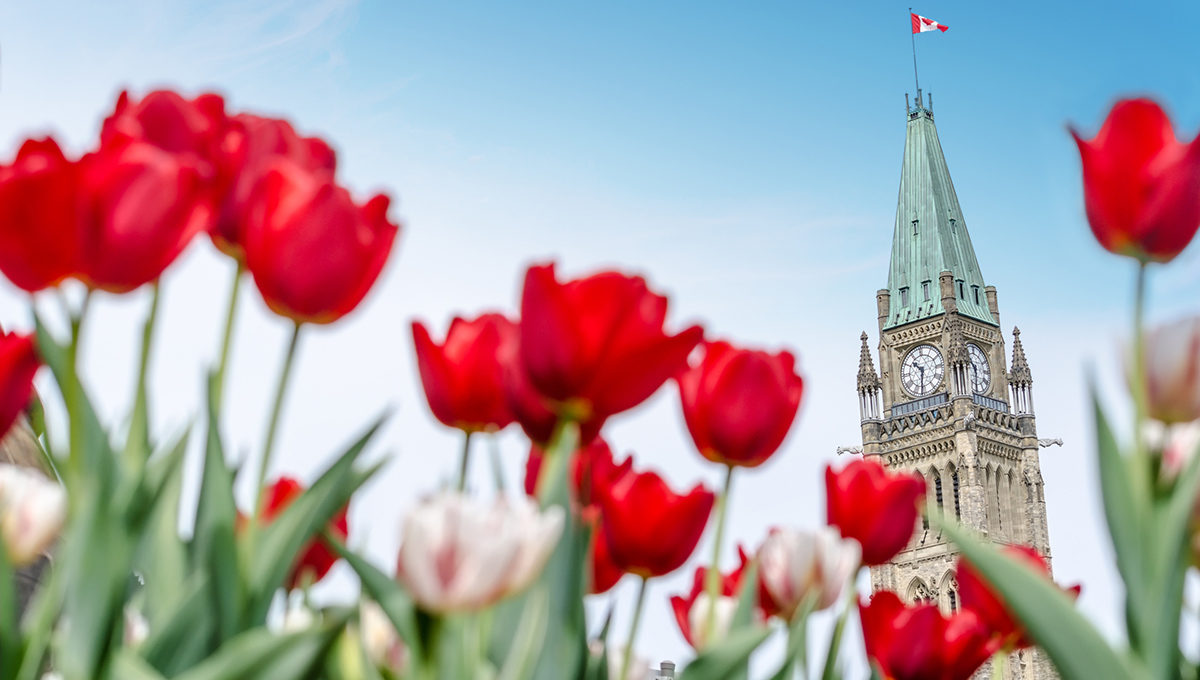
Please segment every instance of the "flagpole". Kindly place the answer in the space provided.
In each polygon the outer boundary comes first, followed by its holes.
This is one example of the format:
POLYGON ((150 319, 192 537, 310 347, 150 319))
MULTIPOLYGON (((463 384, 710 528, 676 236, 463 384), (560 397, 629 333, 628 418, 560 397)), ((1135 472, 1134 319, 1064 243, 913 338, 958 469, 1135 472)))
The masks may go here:
MULTIPOLYGON (((920 87, 919 86, 919 77, 917 67, 917 60, 915 50, 915 32, 911 32, 910 35, 912 45, 912 49, 914 66, 914 74, 916 86, 918 93, 918 102, 920 101, 919 96, 920 87)), ((912 7, 909 8, 910 18, 910 25, 912 18, 912 7)))

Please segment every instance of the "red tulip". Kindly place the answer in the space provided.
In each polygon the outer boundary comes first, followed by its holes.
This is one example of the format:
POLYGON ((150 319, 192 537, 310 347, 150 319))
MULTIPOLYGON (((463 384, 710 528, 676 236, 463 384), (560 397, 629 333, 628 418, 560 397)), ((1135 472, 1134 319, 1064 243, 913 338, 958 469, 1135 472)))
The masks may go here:
POLYGON ((601 526, 596 526, 593 533, 593 544, 589 590, 589 594, 602 594, 614 587, 624 575, 624 571, 613 562, 610 551, 601 526))
POLYGON ((1189 243, 1200 226, 1200 137, 1186 144, 1178 141, 1168 117, 1158 104, 1148 99, 1120 100, 1113 107, 1096 137, 1087 141, 1071 130, 1081 153, 1086 211, 1093 233, 1102 246, 1113 253, 1131 256, 1145 262, 1167 262, 1177 256, 1189 243))
POLYGON ((519 351, 522 363, 531 385, 549 401, 548 405, 557 415, 581 422, 604 418, 637 406, 686 365, 686 357, 704 335, 702 329, 696 325, 672 337, 663 332, 667 309, 667 299, 650 291, 644 279, 608 271, 561 284, 556 278, 554 264, 531 267, 526 274, 522 297, 519 351))
POLYGON ((515 325, 501 314, 483 314, 472 322, 455 317, 451 323, 444 343, 440 346, 436 344, 423 324, 414 321, 412 328, 419 371, 427 400, 434 415, 443 424, 469 432, 501 430, 514 420, 507 406, 503 386, 503 369, 498 356, 502 340, 506 334, 515 332, 515 325))
MULTIPOLYGON (((964 610, 974 612, 989 629, 1002 640, 1002 646, 1009 650, 1031 647, 1034 643, 1028 636, 1024 626, 1010 613, 1001 596, 993 590, 984 577, 965 559, 960 558, 956 570, 956 577, 959 587, 959 595, 964 610)), ((1043 557, 1032 546, 1010 545, 1002 549, 1009 555, 1050 579, 1049 569, 1043 557)), ((1072 599, 1077 598, 1082 588, 1077 585, 1064 590, 1072 599)))
POLYGON ((33 378, 40 364, 37 354, 34 340, 31 336, 6 334, 0 329, 0 439, 4 436, 23 412, 30 400, 33 393, 33 378))
POLYGON ((53 137, 40 140, 25 140, 11 165, 0 166, 0 269, 13 284, 29 292, 35 292, 57 284, 75 272, 77 261, 79 164, 66 159, 53 137))
POLYGON ((192 167, 206 184, 220 190, 229 180, 225 161, 227 136, 229 132, 229 123, 225 113, 223 97, 208 92, 189 101, 174 91, 152 91, 139 101, 133 102, 124 90, 119 96, 113 113, 104 121, 101 132, 101 146, 107 146, 132 141, 147 143, 177 157, 181 165, 192 167))
MULTIPOLYGON (((500 354, 503 367, 504 389, 507 404, 516 421, 533 444, 541 448, 548 446, 555 434, 559 418, 549 407, 545 398, 532 387, 520 361, 519 350, 519 333, 515 331, 502 348, 500 354)), ((605 418, 593 418, 580 424, 580 446, 586 446, 598 435, 604 423, 605 418)))
POLYGON ((677 623, 684 638, 696 651, 701 651, 712 643, 721 641, 728 635, 740 593, 743 565, 728 574, 720 574, 720 590, 716 604, 716 612, 712 615, 713 625, 711 640, 704 632, 712 607, 706 589, 706 580, 710 567, 698 566, 694 573, 692 587, 687 596, 671 596, 670 601, 677 623))
POLYGON ((336 185, 328 172, 313 172, 288 159, 277 159, 258 187, 244 237, 247 266, 268 306, 278 314, 299 322, 332 323, 354 309, 373 286, 390 254, 400 226, 387 220, 389 197, 380 193, 361 206, 355 204, 347 190, 336 185))
POLYGON ((991 636, 991 632, 972 612, 962 611, 948 617, 943 616, 935 603, 905 607, 896 594, 888 591, 874 593, 869 605, 858 605, 867 655, 881 671, 884 680, 966 680, 1000 647, 999 640, 991 636))
MULTIPOLYGON (((313 583, 323 579, 338 559, 338 555, 320 537, 314 537, 300 551, 287 579, 287 588, 293 589, 307 581, 313 583)), ((265 490, 263 513, 264 523, 269 523, 306 490, 297 480, 286 476, 281 478, 265 490)), ((344 542, 348 535, 347 507, 343 507, 331 520, 328 530, 344 542)))
POLYGON ((227 137, 228 157, 232 172, 231 185, 226 193, 211 234, 214 244, 225 253, 238 259, 243 259, 242 232, 248 219, 254 190, 277 158, 286 158, 313 172, 326 171, 332 175, 336 168, 336 154, 325 141, 318 138, 301 137, 286 120, 265 118, 244 113, 231 118, 227 137))
POLYGON ((203 180, 193 164, 182 163, 178 156, 148 143, 135 141, 114 141, 81 159, 82 179, 82 238, 79 248, 80 263, 78 275, 90 287, 116 293, 127 292, 157 279, 185 248, 196 234, 204 229, 212 215, 212 205, 203 180))
POLYGON ((853 538, 862 545, 862 561, 865 566, 874 566, 884 564, 901 551, 912 536, 921 503, 925 496, 925 482, 920 476, 904 473, 892 474, 875 460, 854 460, 837 474, 828 465, 826 469, 827 519, 830 525, 838 527, 845 538, 853 538))
POLYGON ((631 470, 610 487, 601 499, 602 527, 614 563, 623 570, 646 578, 665 575, 679 568, 693 552, 706 526, 714 501, 714 494, 699 483, 685 495, 675 494, 655 472, 638 473, 631 470))
MULTIPOLYGON (((610 447, 604 439, 597 437, 588 445, 579 449, 573 454, 569 463, 569 471, 574 497, 582 508, 598 506, 600 500, 610 487, 632 469, 632 457, 627 457, 620 465, 616 464, 610 447)), ((545 452, 534 443, 531 447, 526 466, 525 488, 528 495, 535 495, 545 452)))
POLYGON ((679 375, 678 381, 686 424, 700 453, 709 460, 726 465, 755 467, 766 461, 781 445, 796 417, 803 390, 803 380, 794 370, 795 358, 789 351, 782 351, 774 355, 761 351, 734 348, 727 342, 706 342, 703 359, 679 375))

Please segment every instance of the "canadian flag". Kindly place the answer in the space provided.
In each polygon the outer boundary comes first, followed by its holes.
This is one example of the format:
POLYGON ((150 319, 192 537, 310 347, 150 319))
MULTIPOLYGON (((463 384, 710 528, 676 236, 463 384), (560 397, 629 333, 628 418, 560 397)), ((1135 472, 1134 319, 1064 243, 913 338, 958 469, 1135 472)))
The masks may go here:
POLYGON ((912 32, 914 34, 939 30, 943 32, 947 31, 948 26, 940 24, 928 18, 915 14, 911 14, 912 32))

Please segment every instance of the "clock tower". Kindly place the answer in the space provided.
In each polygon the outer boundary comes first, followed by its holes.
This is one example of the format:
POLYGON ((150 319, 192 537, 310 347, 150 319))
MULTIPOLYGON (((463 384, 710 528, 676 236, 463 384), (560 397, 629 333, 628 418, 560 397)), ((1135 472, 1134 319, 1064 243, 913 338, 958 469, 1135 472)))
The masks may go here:
MULTIPOLYGON (((1012 358, 1009 366, 996 288, 984 282, 936 131, 931 101, 925 103, 919 89, 915 107, 907 107, 907 130, 887 287, 877 292, 879 373, 875 367, 867 333, 863 333, 857 381, 864 457, 876 459, 889 468, 919 474, 926 480, 929 512, 956 518, 994 543, 1031 545, 1049 561, 1051 556, 1038 448, 1061 441, 1037 439, 1031 375, 1017 328, 1012 331, 1012 358)), ((908 602, 935 602, 947 613, 959 609, 958 586, 954 576, 957 551, 927 520, 919 520, 912 541, 891 563, 871 568, 872 590, 891 590, 908 602)), ((1058 677, 1040 649, 1013 653, 1004 675, 1011 680, 1041 680, 1058 677)), ((988 664, 975 677, 993 677, 988 664)))

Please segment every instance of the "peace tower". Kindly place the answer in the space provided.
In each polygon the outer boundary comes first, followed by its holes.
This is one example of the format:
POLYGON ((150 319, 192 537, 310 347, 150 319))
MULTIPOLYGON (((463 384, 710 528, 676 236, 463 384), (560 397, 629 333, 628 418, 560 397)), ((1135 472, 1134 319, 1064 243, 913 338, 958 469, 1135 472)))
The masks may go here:
MULTIPOLYGON (((907 131, 887 288, 877 291, 879 374, 875 369, 867 333, 863 332, 857 387, 861 407, 862 453, 890 468, 920 474, 927 482, 929 512, 951 515, 995 543, 1031 545, 1050 562, 1050 548, 1038 448, 1062 441, 1037 439, 1031 373, 1017 329, 1013 329, 1012 362, 1008 367, 996 288, 985 284, 936 131, 931 96, 927 104, 918 89, 915 107, 907 106, 907 131)), ((954 569, 958 551, 926 520, 920 520, 910 544, 888 564, 871 568, 872 590, 892 590, 909 602, 936 602, 946 613, 959 609, 954 569)), ((1040 649, 1013 653, 1005 675, 1013 680, 1040 680, 1058 677, 1040 649)), ((992 678, 989 663, 975 677, 992 678)))

